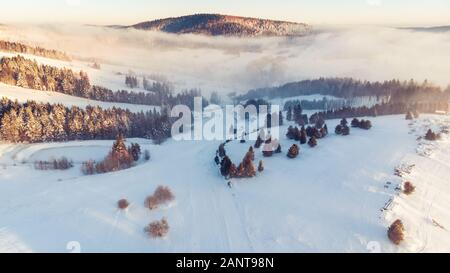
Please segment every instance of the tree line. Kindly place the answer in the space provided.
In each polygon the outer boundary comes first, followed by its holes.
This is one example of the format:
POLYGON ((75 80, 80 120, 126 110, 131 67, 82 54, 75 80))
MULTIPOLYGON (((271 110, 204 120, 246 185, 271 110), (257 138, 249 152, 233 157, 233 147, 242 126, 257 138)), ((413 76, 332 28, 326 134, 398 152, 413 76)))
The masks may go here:
POLYGON ((16 101, 12 101, 4 97, 0 101, 0 139, 5 141, 14 142, 39 142, 81 140, 113 139, 117 134, 122 134, 126 137, 137 137, 153 139, 155 143, 160 143, 170 136, 171 132, 171 125, 173 121, 163 110, 161 115, 161 113, 153 111, 134 113, 120 108, 103 109, 97 106, 89 106, 84 109, 74 106, 69 108, 59 104, 47 104, 31 101, 21 104, 16 101))
POLYGON ((14 52, 34 55, 49 58, 66 61, 71 61, 71 57, 69 57, 66 53, 59 51, 55 50, 51 50, 40 47, 34 47, 26 45, 21 43, 4 41, 5 40, 0 40, 0 50, 11 52, 14 52))
POLYGON ((350 98, 366 96, 375 96, 378 98, 388 98, 388 102, 397 103, 430 102, 434 102, 442 100, 448 100, 450 96, 450 86, 443 90, 438 86, 432 84, 427 81, 420 83, 413 80, 407 81, 401 81, 396 79, 380 82, 373 82, 357 80, 350 78, 321 78, 317 79, 288 83, 282 86, 250 90, 245 94, 236 98, 239 100, 254 99, 264 97, 268 97, 269 99, 307 95, 312 95, 316 94, 333 96, 341 98, 350 98))
MULTIPOLYGON (((9 58, 2 58, 0 62, 0 82, 25 88, 47 91, 54 91, 74 96, 103 101, 110 102, 151 105, 164 105, 171 106, 179 104, 183 104, 193 108, 193 98, 202 95, 198 89, 186 90, 174 95, 173 95, 170 88, 167 84, 155 82, 151 84, 147 82, 143 87, 150 92, 131 92, 124 90, 120 90, 115 92, 107 88, 91 85, 88 75, 82 71, 78 73, 66 68, 59 68, 47 65, 39 64, 35 61, 29 60, 21 56, 17 56, 9 58)), ((204 99, 204 107, 209 103, 204 99)), ((131 76, 128 80, 134 82, 131 76)))
POLYGON ((449 111, 449 105, 448 101, 439 101, 441 102, 419 103, 412 104, 400 103, 385 103, 377 104, 371 107, 361 106, 363 107, 346 107, 339 109, 318 112, 310 116, 310 123, 314 123, 318 118, 327 119, 334 119, 349 118, 369 116, 390 115, 405 114, 412 109, 416 112, 429 113, 434 113, 437 111, 449 111))

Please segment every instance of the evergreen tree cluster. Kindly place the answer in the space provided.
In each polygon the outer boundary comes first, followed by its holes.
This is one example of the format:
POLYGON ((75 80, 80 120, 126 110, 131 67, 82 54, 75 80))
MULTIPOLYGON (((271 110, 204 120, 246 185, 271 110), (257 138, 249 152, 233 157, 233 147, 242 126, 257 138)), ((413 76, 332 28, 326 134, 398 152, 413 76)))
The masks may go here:
POLYGON ((128 75, 127 77, 126 75, 125 82, 126 86, 128 86, 130 88, 137 88, 139 86, 137 77, 136 76, 128 75))
POLYGON ((126 169, 131 167, 139 160, 140 152, 140 148, 139 144, 133 143, 128 147, 125 144, 125 140, 122 134, 118 134, 115 141, 112 146, 111 150, 105 158, 105 159, 97 163, 93 161, 87 161, 82 163, 82 172, 85 174, 106 173, 126 169))
MULTIPOLYGON (((173 96, 170 86, 168 84, 155 82, 144 84, 144 88, 150 92, 131 92, 124 90, 119 90, 115 92, 107 88, 94 85, 92 87, 88 75, 84 72, 75 73, 71 69, 61 68, 39 64, 35 61, 28 60, 21 56, 7 58, 0 59, 0 82, 25 88, 47 91, 53 91, 62 93, 73 96, 108 102, 113 102, 148 105, 166 105, 171 106, 179 104, 187 105, 191 109, 193 109, 193 97, 201 97, 201 92, 195 89, 189 90, 185 90, 173 96)), ((133 87, 135 87, 134 81, 137 80, 135 76, 127 76, 133 87)), ((203 98, 203 105, 207 107, 208 101, 203 98)))
POLYGON ((286 116, 288 121, 294 121, 301 126, 308 124, 308 117, 306 114, 302 114, 303 110, 303 109, 300 103, 296 104, 293 104, 286 107, 286 105, 285 104, 285 109, 287 113, 286 116))
POLYGON ((448 101, 450 94, 450 87, 444 91, 438 86, 432 84, 426 81, 419 83, 413 80, 407 81, 400 81, 395 79, 382 82, 376 82, 362 81, 350 78, 321 78, 317 79, 288 83, 278 87, 265 88, 250 90, 245 94, 236 98, 238 100, 253 99, 261 97, 268 97, 269 99, 320 94, 321 95, 328 95, 340 98, 349 98, 371 96, 389 98, 389 103, 402 103, 431 102, 448 101))
POLYGON ((127 137, 141 137, 153 139, 159 142, 170 136, 172 120, 165 114, 161 114, 155 111, 133 113, 128 110, 117 108, 105 109, 89 106, 84 109, 74 106, 70 108, 64 106, 60 104, 46 104, 29 101, 23 104, 3 98, 0 101, 0 139, 5 141, 14 142, 42 142, 76 140, 103 139, 111 139, 120 133, 127 137))
POLYGON ((71 58, 65 53, 60 51, 54 50, 50 50, 40 47, 34 47, 26 45, 21 43, 4 41, 5 40, 0 40, 0 50, 5 51, 12 52, 21 53, 39 56, 60 60, 67 61, 71 61, 71 58))
POLYGON ((443 111, 447 112, 449 109, 449 103, 446 101, 437 101, 439 102, 419 103, 410 104, 404 103, 387 103, 377 104, 371 107, 361 106, 363 107, 346 107, 339 109, 325 111, 314 113, 316 114, 311 115, 310 120, 314 120, 321 116, 324 120, 331 119, 337 119, 370 116, 389 115, 406 114, 410 109, 414 109, 412 113, 417 113, 417 117, 419 112, 424 113, 434 113, 437 111, 443 111))

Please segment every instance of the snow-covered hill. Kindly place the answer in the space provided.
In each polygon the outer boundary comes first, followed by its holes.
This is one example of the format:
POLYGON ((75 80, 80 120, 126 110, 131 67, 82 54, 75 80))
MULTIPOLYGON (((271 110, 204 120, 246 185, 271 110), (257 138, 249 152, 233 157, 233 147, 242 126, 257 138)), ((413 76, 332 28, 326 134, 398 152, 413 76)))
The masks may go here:
POLYGON ((89 105, 92 106, 99 106, 105 109, 114 107, 118 108, 127 109, 133 112, 148 111, 155 109, 159 111, 160 107, 156 106, 132 104, 123 103, 107 102, 92 100, 85 98, 67 95, 59 92, 42 91, 18 87, 0 83, 0 98, 5 97, 11 100, 18 100, 18 102, 23 103, 29 100, 33 100, 38 102, 56 104, 60 103, 68 107, 75 106, 83 108, 89 105))
MULTIPOLYGON (((113 141, 94 141, 38 144, 0 144, 0 151, 0 241, 0 251, 66 252, 67 243, 75 241, 80 244, 82 252, 197 252, 230 252, 234 251, 257 252, 366 252, 375 249, 388 252, 417 251, 449 251, 449 201, 450 187, 446 183, 450 174, 449 162, 450 142, 448 135, 443 135, 443 139, 434 143, 415 139, 428 127, 449 126, 449 116, 425 115, 411 124, 401 116, 389 116, 370 118, 374 126, 370 131, 352 129, 350 136, 344 137, 331 134, 312 149, 302 144, 299 158, 289 160, 284 153, 295 142, 282 137, 283 153, 269 158, 262 158, 261 151, 256 150, 256 161, 264 159, 265 170, 252 179, 233 180, 233 188, 229 188, 212 160, 219 141, 168 141, 159 146, 142 139, 127 140, 139 143, 151 152, 152 159, 128 170, 92 176, 82 176, 79 167, 79 161, 104 156, 113 141), (143 207, 144 199, 159 185, 170 186, 177 200, 167 207, 151 211, 143 207), (37 171, 32 168, 32 161, 65 154, 75 161, 75 167, 67 171, 37 171), (413 171, 403 179, 411 180, 417 188, 413 195, 405 196, 394 189, 403 181, 392 172, 401 164, 415 164, 413 171), (167 239, 151 239, 142 231, 148 223, 164 216, 168 219, 170 230, 167 239), (406 241, 398 247, 391 244, 386 237, 387 226, 396 218, 402 219, 406 227, 406 241), (125 212, 116 209, 116 201, 126 197, 132 204, 125 212), (392 197, 394 201, 387 211, 380 210, 392 197)), ((251 143, 230 142, 226 148, 233 161, 239 162, 251 143)), ((329 120, 328 127, 333 128, 339 121, 329 120)), ((289 124, 285 124, 280 132, 284 133, 289 124)))

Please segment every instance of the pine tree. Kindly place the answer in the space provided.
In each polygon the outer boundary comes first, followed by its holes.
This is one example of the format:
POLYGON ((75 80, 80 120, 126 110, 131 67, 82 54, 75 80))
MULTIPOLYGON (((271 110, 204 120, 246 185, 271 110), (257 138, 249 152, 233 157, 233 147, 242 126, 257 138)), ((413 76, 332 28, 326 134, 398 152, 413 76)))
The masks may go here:
POLYGON ((129 152, 133 158, 134 161, 138 161, 140 157, 141 153, 141 149, 139 144, 133 142, 129 148, 129 152))

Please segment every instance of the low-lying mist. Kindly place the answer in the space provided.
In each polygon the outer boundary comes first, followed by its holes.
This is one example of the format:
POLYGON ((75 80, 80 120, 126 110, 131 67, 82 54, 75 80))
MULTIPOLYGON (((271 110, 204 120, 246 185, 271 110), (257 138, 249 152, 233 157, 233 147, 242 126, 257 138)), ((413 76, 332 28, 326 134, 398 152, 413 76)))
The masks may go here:
POLYGON ((408 80, 412 78, 418 81, 428 80, 444 87, 450 83, 450 32, 430 33, 383 27, 322 28, 308 37, 285 38, 248 38, 210 37, 194 35, 180 35, 150 32, 128 29, 116 29, 91 26, 55 25, 23 26, 3 26, 0 30, 0 38, 65 51, 75 56, 90 57, 96 58, 103 62, 125 66, 123 70, 136 69, 151 74, 163 75, 180 88, 200 88, 206 93, 211 91, 228 92, 235 91, 239 93, 255 88, 278 85, 291 81, 322 77, 351 77, 370 81, 393 79, 408 80))

